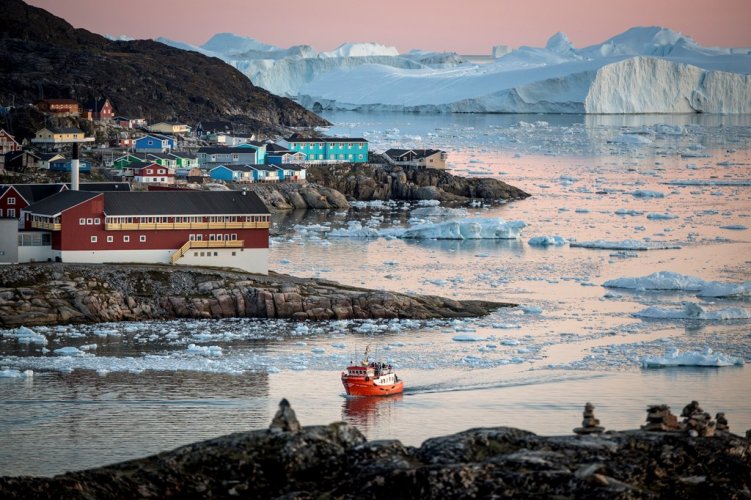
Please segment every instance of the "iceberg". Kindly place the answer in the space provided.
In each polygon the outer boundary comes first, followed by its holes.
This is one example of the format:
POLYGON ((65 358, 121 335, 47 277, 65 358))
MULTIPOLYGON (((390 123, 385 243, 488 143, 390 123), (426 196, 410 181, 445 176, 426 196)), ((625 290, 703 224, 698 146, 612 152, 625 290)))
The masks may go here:
MULTIPOLYGON (((487 64, 475 64, 453 53, 437 54, 417 50, 400 56, 395 48, 372 43, 347 43, 330 52, 317 53, 311 46, 298 46, 285 49, 229 34, 219 34, 199 48, 178 42, 163 41, 182 48, 216 54, 245 74, 254 83, 276 94, 294 97, 302 104, 312 109, 333 109, 375 111, 543 113, 587 113, 610 114, 639 113, 709 113, 738 114, 751 112, 751 51, 744 49, 702 47, 688 36, 660 27, 632 28, 599 44, 577 50, 562 32, 552 36, 544 48, 521 47, 511 52, 504 48, 493 51, 497 57, 487 64)), ((625 144, 648 142, 650 138, 625 134, 615 141, 625 144)))
POLYGON ((23 344, 33 344, 46 345, 48 342, 47 338, 43 335, 39 334, 32 330, 26 327, 22 326, 10 332, 2 335, 7 336, 11 336, 15 337, 18 343, 23 344))
POLYGON ((537 236, 529 239, 528 244, 531 246, 543 247, 554 246, 562 246, 566 244, 567 240, 560 236, 537 236))
POLYGON ((692 351, 682 352, 676 348, 671 348, 664 356, 658 357, 645 357, 641 359, 641 363, 644 368, 656 368, 676 366, 718 367, 731 366, 741 366, 745 363, 742 358, 730 356, 720 353, 715 353, 710 347, 701 352, 697 351, 692 351))
POLYGON ((647 242, 630 239, 628 240, 616 241, 598 240, 578 242, 572 241, 569 243, 571 247, 576 247, 596 249, 639 251, 653 250, 660 249, 681 249, 679 245, 662 242, 647 242))
POLYGON ((730 320, 751 319, 751 313, 745 309, 737 307, 732 307, 720 309, 713 311, 707 311, 696 303, 686 302, 681 309, 667 308, 663 308, 652 306, 633 314, 636 317, 647 319, 666 319, 719 321, 730 320))
POLYGON ((644 277, 638 277, 632 278, 624 277, 606 281, 603 285, 604 287, 643 290, 670 290, 693 291, 699 291, 706 285, 705 281, 697 277, 689 276, 667 271, 656 272, 644 277))
POLYGON ((522 221, 506 221, 500 218, 475 218, 456 221, 450 221, 433 224, 425 224, 412 227, 399 232, 394 235, 403 239, 450 239, 456 240, 475 239, 519 239, 522 229, 527 225, 522 221))
POLYGON ((328 232, 328 237, 343 238, 376 238, 380 237, 380 233, 375 229, 367 227, 363 227, 359 221, 349 221, 347 228, 336 229, 328 232))

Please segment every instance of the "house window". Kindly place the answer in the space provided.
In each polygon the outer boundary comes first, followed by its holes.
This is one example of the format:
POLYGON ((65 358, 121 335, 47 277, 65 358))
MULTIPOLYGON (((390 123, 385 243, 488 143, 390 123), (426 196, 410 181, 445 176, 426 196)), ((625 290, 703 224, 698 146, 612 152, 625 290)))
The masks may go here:
POLYGON ((195 234, 190 234, 189 237, 189 241, 195 241, 196 237, 195 238, 195 234))
POLYGON ((232 253, 232 256, 236 256, 236 252, 234 250, 232 253))
POLYGON ((218 252, 214 252, 214 256, 218 256, 218 252))
POLYGON ((128 243, 130 241, 130 237, 128 235, 124 235, 123 237, 123 241, 124 243, 128 243))
POLYGON ((203 241, 203 234, 197 234, 196 237, 197 241, 203 241))
POLYGON ((97 243, 97 236, 91 236, 90 239, 91 243, 97 243))
POLYGON ((200 252, 200 256, 202 257, 205 256, 205 252, 200 252))
POLYGON ((148 145, 153 145, 153 141, 150 140, 148 141, 147 142, 148 145))
POLYGON ((8 205, 15 205, 16 200, 15 197, 8 197, 7 202, 8 205))
POLYGON ((231 240, 237 240, 237 234, 231 234, 230 237, 231 240))
POLYGON ((216 240, 216 236, 214 234, 210 234, 209 237, 209 241, 214 241, 216 240))
POLYGON ((139 240, 141 242, 145 242, 146 240, 146 235, 140 235, 139 240))
POLYGON ((13 218, 16 216, 16 212, 15 209, 7 209, 7 216, 13 218))
POLYGON ((107 236, 107 243, 112 243, 114 239, 113 236, 107 236))
POLYGON ((88 225, 93 225, 94 221, 93 223, 93 218, 87 218, 86 223, 88 225))
POLYGON ((194 257, 197 257, 198 256, 198 252, 194 252, 194 257))
POLYGON ((99 225, 101 223, 100 218, 95 218, 94 220, 94 224, 97 225, 99 225))
POLYGON ((363 155, 361 154, 359 154, 358 157, 358 159, 363 159, 363 155))
POLYGON ((79 225, 85 225, 86 223, 86 222, 85 218, 80 218, 79 221, 79 225))

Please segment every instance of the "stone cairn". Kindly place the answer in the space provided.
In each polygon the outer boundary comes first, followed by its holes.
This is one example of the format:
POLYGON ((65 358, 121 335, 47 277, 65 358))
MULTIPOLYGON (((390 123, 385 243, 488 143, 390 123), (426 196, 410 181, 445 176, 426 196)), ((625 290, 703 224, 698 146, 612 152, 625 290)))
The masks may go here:
POLYGON ((301 427, 299 422, 296 417, 295 413, 290 404, 285 398, 280 401, 279 408, 272 421, 269 430, 273 433, 290 432, 294 433, 299 431, 301 427))
POLYGON ((659 431, 663 432, 672 431, 679 431, 681 428, 677 416, 671 413, 669 406, 663 404, 661 405, 650 405, 647 409, 647 424, 642 426, 641 425, 642 430, 649 431, 659 431))
POLYGON ((575 428, 573 431, 578 435, 597 434, 604 432, 604 427, 600 426, 600 421, 594 417, 594 406, 589 401, 585 405, 583 415, 582 427, 575 428))
POLYGON ((729 431, 729 425, 724 412, 718 412, 715 417, 716 423, 716 431, 720 431, 727 432, 729 431))
POLYGON ((683 425, 684 427, 692 437, 702 436, 703 437, 713 437, 716 429, 716 422, 712 420, 710 414, 703 411, 696 400, 692 402, 685 406, 681 414, 684 418, 683 425))

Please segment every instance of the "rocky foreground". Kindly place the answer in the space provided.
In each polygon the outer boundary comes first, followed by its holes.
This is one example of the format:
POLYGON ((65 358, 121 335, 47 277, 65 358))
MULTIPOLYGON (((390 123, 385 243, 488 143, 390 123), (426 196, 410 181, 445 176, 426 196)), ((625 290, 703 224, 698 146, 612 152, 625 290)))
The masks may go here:
POLYGON ((82 498, 95 499, 146 497, 230 498, 234 497, 302 499, 315 498, 492 498, 496 497, 545 498, 748 498, 751 494, 751 441, 723 430, 710 437, 695 437, 685 432, 628 431, 570 436, 546 437, 507 427, 473 429, 447 436, 428 439, 418 448, 406 446, 395 440, 368 442, 357 429, 343 422, 322 426, 301 427, 285 399, 269 429, 237 433, 175 449, 157 455, 90 470, 68 473, 52 478, 0 477, 0 494, 4 498, 82 498))
POLYGON ((347 286, 327 280, 299 278, 280 274, 258 275, 236 271, 177 266, 110 264, 105 265, 44 263, 0 266, 0 327, 10 327, 72 323, 86 323, 183 318, 214 318, 245 317, 308 320, 400 318, 421 319, 482 316, 500 307, 514 305, 484 301, 459 301, 433 296, 410 296, 393 292, 371 290, 347 286))

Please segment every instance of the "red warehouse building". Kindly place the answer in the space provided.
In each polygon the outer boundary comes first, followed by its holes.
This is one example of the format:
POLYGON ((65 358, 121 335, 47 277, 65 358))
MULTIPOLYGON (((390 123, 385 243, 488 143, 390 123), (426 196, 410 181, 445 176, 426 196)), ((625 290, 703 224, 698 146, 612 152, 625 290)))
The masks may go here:
POLYGON ((270 214, 256 193, 240 191, 206 192, 194 191, 104 192, 65 191, 28 206, 23 212, 25 230, 50 232, 49 260, 65 262, 94 263, 130 262, 232 267, 255 273, 267 274, 268 260, 270 214))

